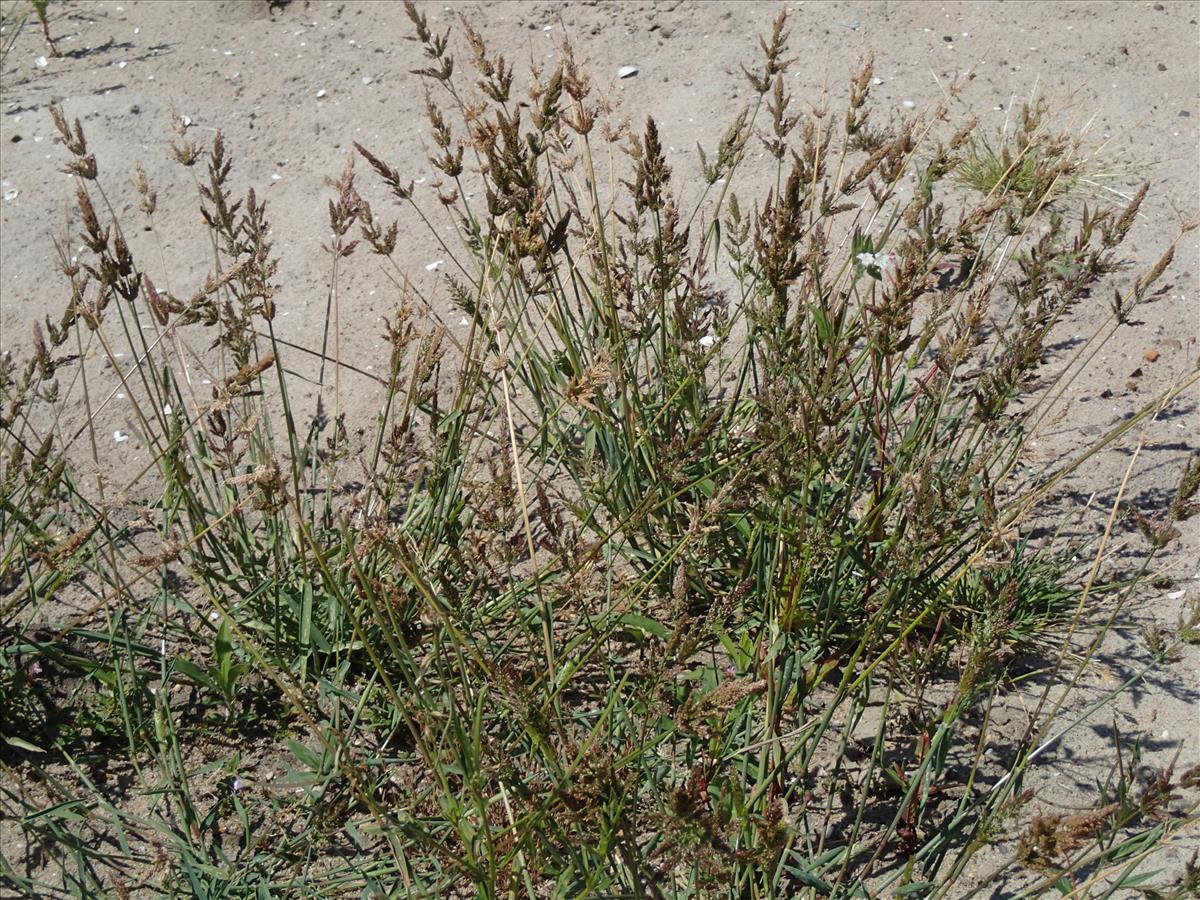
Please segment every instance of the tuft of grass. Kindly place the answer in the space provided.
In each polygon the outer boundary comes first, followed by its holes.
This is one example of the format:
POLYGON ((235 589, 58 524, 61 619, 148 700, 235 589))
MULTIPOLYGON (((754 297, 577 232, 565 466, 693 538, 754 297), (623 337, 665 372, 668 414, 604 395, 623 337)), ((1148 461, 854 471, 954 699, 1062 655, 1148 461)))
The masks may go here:
MULTIPOLYGON (((162 254, 134 255, 80 123, 51 108, 77 184, 76 230, 60 240, 64 312, 34 325, 25 359, 0 359, 0 683, 4 826, 42 861, 3 860, 13 882, 29 893, 347 896, 960 896, 968 865, 985 846, 1025 829, 989 884, 1028 864, 1052 885, 1132 884, 1133 868, 1197 817, 1195 773, 1166 773, 1138 797, 1118 776, 1089 813, 1030 812, 1039 757, 1163 663, 1161 657, 1082 709, 1069 703, 1138 582, 1098 582, 1125 483, 1086 573, 1071 568, 1072 545, 1027 537, 1048 491, 1110 441, 1164 409, 1195 374, 1057 470, 1033 473, 1023 463, 1024 439, 1116 325, 1109 321, 1044 391, 1035 390, 1053 327, 1115 273, 1145 189, 1120 209, 1085 210, 1074 226, 1047 210, 1068 159, 1027 143, 980 199, 957 209, 941 199, 955 181, 974 178, 969 126, 940 135, 941 108, 901 125, 869 125, 871 62, 853 76, 840 129, 825 109, 789 115, 787 15, 779 15, 747 73, 754 97, 702 156, 698 180, 674 170, 653 117, 636 132, 613 125, 570 46, 519 95, 514 68, 462 19, 463 48, 406 5, 423 54, 437 204, 423 206, 407 171, 365 146, 330 183, 327 310, 320 348, 295 347, 274 334, 280 289, 266 204, 230 189, 234 157, 218 132, 206 146, 175 116, 172 155, 195 192, 212 255, 209 277, 185 289, 162 254), (376 376, 341 356, 342 280, 367 254, 397 294, 376 376), (420 226, 442 242, 442 216, 456 232, 446 282, 465 329, 448 325, 395 261, 399 233, 420 226), (1031 670, 1045 689, 1020 729, 991 726, 992 710, 1022 695, 1031 670), (98 475, 108 446, 134 439, 151 462, 120 477, 98 475), (378 412, 360 433, 346 395, 376 391, 378 412), (295 401, 305 362, 320 390, 312 407, 295 401), (770 168, 753 172, 747 150, 758 134, 770 168), (1098 592, 1113 595, 1104 621, 1084 615, 1098 592), (922 190, 902 197, 896 187, 916 173, 922 190)), ((134 171, 144 225, 158 247, 158 190, 134 171)), ((1131 308, 1163 262, 1117 304, 1131 308)), ((1193 466, 1184 473, 1179 503, 1191 502, 1193 466)))
POLYGON ((1081 141, 1068 132, 1051 132, 1048 123, 1050 108, 1045 98, 1039 97, 1023 104, 1018 121, 1010 133, 1007 128, 993 139, 974 131, 966 142, 955 175, 958 182, 983 195, 1002 197, 1021 205, 1025 212, 1041 208, 1063 198, 1074 190, 1088 171, 1087 163, 1081 151, 1081 141))

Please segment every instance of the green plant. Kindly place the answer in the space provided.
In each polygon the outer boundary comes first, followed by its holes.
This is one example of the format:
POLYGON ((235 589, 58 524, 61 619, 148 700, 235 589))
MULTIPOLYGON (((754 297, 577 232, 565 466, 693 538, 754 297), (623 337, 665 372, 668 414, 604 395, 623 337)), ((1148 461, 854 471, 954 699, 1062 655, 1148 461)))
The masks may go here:
MULTIPOLYGON (((0 623, 9 673, 36 653, 104 681, 146 812, 114 803, 75 757, 88 740, 45 742, 34 705, 11 719, 16 737, 67 767, 40 769, 62 802, 55 817, 11 790, 4 803, 28 841, 49 846, 58 869, 22 876, 26 890, 106 891, 124 859, 161 854, 157 888, 176 881, 198 896, 266 894, 773 896, 952 895, 977 852, 1025 813, 1027 779, 1043 752, 1149 672, 1147 668, 1081 712, 1064 705, 1113 622, 1086 619, 1087 599, 1109 590, 1115 615, 1133 587, 1098 582, 1108 531, 1087 574, 1070 569, 1070 546, 1033 543, 1024 531, 1047 493, 1098 448, 1045 473, 1022 467, 1023 440, 1114 326, 1108 321, 1042 394, 1031 391, 1054 325, 1116 269, 1145 190, 1123 209, 1084 212, 1075 226, 1045 208, 1070 170, 1042 146, 1026 190, 1012 182, 959 210, 941 198, 948 182, 971 176, 970 128, 940 134, 941 108, 897 126, 869 126, 870 63, 854 76, 841 128, 827 114, 789 115, 786 16, 778 18, 749 77, 755 97, 703 158, 695 192, 678 183, 653 118, 635 135, 608 124, 571 47, 518 98, 511 66, 462 21, 475 86, 465 88, 450 43, 408 6, 424 55, 438 200, 458 232, 448 283, 467 330, 452 330, 409 283, 394 256, 404 222, 385 219, 360 188, 354 160, 329 185, 329 289, 315 410, 293 403, 291 366, 306 353, 274 334, 278 289, 266 207, 255 193, 231 195, 232 158, 220 133, 201 147, 178 116, 172 153, 195 185, 212 252, 212 275, 189 294, 165 290, 167 262, 133 258, 80 125, 51 110, 75 175, 83 258, 60 257, 72 298, 62 318, 35 326, 30 359, 1 365, 0 623), (341 358, 341 279, 369 251, 399 290, 380 377, 341 358), (96 479, 104 388, 92 355, 110 362, 152 463, 119 486, 96 479), (1018 655, 1034 656, 1047 686, 1025 729, 1002 735, 988 726, 991 709, 1019 687, 1018 655), (343 379, 379 390, 375 429, 357 439, 343 379), (756 128, 767 152, 769 189, 752 201, 739 185, 756 128), (253 752, 289 758, 281 779, 228 780, 253 752), (198 720, 185 697, 193 688, 228 711, 224 724, 198 720), (121 855, 110 859, 80 837, 92 827, 120 835, 121 855), (278 714, 240 715, 252 676, 278 714), (625 179, 606 179, 604 157, 625 155, 625 179), (1000 737, 1013 747, 1003 766, 984 753, 1000 737), (71 420, 65 399, 82 395, 88 418, 71 420), (916 171, 922 188, 907 199, 896 188, 916 171), (213 742, 244 740, 237 759, 213 742)), ((1134 816, 1032 822, 1023 857, 1068 880, 1121 848, 1150 849, 1194 817, 1194 809, 1128 836, 1134 816)), ((405 215, 441 234, 402 171, 367 146, 356 152, 405 215)), ((1193 375, 1105 438, 1129 432, 1197 379, 1193 375)), ((136 173, 147 228, 156 230, 157 192, 136 173)))
POLYGON ((50 50, 52 56, 57 57, 61 55, 58 50, 50 34, 47 13, 50 0, 30 0, 30 3, 37 18, 41 25, 44 38, 50 50))
POLYGON ((1011 134, 1005 133, 993 139, 976 133, 967 140, 962 159, 955 171, 955 179, 983 195, 1010 198, 1021 205, 1024 213, 1041 208, 1061 198, 1074 188, 1085 173, 1087 163, 1082 154, 1079 140, 1066 133, 1050 133, 1047 120, 1050 109, 1046 100, 1040 97, 1023 105, 1018 123, 1011 134))
POLYGON ((222 622, 215 635, 213 649, 213 663, 211 667, 204 668, 188 660, 181 658, 174 660, 173 667, 199 685, 208 689, 223 700, 231 715, 234 711, 237 703, 238 685, 251 668, 247 662, 234 662, 234 650, 231 631, 227 622, 222 622))

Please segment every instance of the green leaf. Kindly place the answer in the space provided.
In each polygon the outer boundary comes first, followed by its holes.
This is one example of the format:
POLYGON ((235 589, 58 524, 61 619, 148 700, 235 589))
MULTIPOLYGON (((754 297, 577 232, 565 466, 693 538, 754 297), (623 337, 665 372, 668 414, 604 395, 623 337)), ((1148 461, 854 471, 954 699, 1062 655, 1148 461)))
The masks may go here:
POLYGON ((936 889, 939 886, 934 882, 925 881, 923 882, 913 882, 899 889, 896 895, 898 897, 925 896, 936 889))
POLYGON ((12 746, 29 752, 44 753, 45 750, 19 737, 7 736, 4 739, 6 743, 12 746))
POLYGON ((321 757, 308 748, 293 739, 287 739, 286 743, 289 749, 299 762, 312 771, 319 773, 322 769, 321 757))
POLYGON ((216 692, 220 691, 219 685, 207 672, 188 660, 181 658, 176 658, 172 666, 173 670, 180 673, 200 686, 216 692))
POLYGON ((619 620, 620 624, 628 628, 634 629, 665 641, 668 637, 667 629, 660 623, 648 617, 634 613, 625 613, 619 620))
POLYGON ((813 873, 807 870, 794 866, 785 865, 785 869, 802 884, 816 889, 826 894, 832 894, 834 888, 829 883, 813 873))

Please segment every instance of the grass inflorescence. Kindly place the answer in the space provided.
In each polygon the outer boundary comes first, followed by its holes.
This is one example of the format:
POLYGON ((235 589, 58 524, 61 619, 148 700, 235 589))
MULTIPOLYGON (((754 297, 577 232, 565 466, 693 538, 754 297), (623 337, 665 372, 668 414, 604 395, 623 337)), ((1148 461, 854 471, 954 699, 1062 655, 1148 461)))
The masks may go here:
MULTIPOLYGON (((212 251, 211 275, 194 289, 171 288, 165 261, 134 259, 80 125, 53 111, 76 182, 82 256, 60 255, 70 299, 61 317, 35 325, 27 360, 3 357, 0 421, 0 702, 6 826, 37 852, 3 864, 23 891, 121 896, 138 889, 198 896, 960 896, 965 872, 980 850, 1011 839, 994 881, 1023 868, 1064 891, 1133 882, 1138 864, 1197 814, 1197 772, 1164 771, 1138 786, 1121 754, 1094 807, 1071 815, 1039 811, 1028 778, 1047 749, 1146 675, 1144 670, 1087 708, 1068 703, 1113 620, 1092 627, 1090 596, 1125 604, 1137 583, 1108 584, 1071 561, 1079 546, 1028 536, 1042 499, 1090 453, 1046 473, 1023 458, 1025 437, 1089 356, 1045 379, 1051 330, 1116 272, 1145 190, 1124 207, 1061 216, 1071 139, 1032 138, 1045 109, 1027 108, 1016 152, 989 150, 965 127, 943 133, 944 107, 888 126, 870 120, 871 63, 854 76, 844 119, 822 107, 797 115, 787 91, 788 27, 781 14, 748 74, 753 100, 701 154, 700 180, 683 188, 653 117, 636 130, 615 125, 570 47, 519 96, 512 67, 464 20, 465 56, 408 6, 425 62, 437 208, 419 205, 409 176, 379 148, 364 147, 330 183, 326 340, 306 351, 276 337, 277 276, 268 208, 255 193, 231 194, 232 155, 219 133, 203 147, 177 116, 173 156, 193 180, 212 251), (401 298, 380 326, 388 345, 381 378, 341 359, 343 273, 370 254, 401 298), (389 202, 440 240, 442 216, 457 230, 447 282, 466 329, 449 329, 395 261, 402 224, 381 212, 389 202), (95 362, 107 363, 134 404, 125 431, 101 435, 95 419, 110 399, 95 362), (152 461, 120 482, 97 474, 103 444, 136 439, 152 461), (306 414, 295 402, 291 358, 319 354, 320 408, 306 414), (373 429, 358 439, 344 397, 358 380, 381 393, 373 429), (1004 731, 990 721, 1037 674, 1025 721, 1004 731), (761 142, 774 169, 747 175, 749 148, 761 142)), ((157 229, 157 193, 140 170, 133 175, 148 229, 157 229)), ((1171 515, 1191 515, 1198 478, 1189 464, 1171 515)), ((1162 272, 1159 266, 1118 299, 1126 311, 1162 272)), ((1181 384, 1120 427, 1128 431, 1170 401, 1181 384)))

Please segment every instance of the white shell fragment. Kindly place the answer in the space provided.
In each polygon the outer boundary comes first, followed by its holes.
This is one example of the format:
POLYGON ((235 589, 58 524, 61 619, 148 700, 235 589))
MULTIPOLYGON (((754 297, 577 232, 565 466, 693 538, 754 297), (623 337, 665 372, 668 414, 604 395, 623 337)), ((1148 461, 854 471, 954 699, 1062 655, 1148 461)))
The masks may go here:
POLYGON ((915 101, 911 100, 902 100, 902 106, 907 109, 914 109, 916 105, 915 101))
POLYGON ((316 98, 320 99, 325 97, 327 93, 325 89, 321 89, 316 92, 316 98))
POLYGON ((9 189, 4 192, 3 198, 5 202, 13 202, 19 195, 19 190, 15 189, 9 189))
POLYGON ((712 335, 705 335, 700 337, 698 342, 701 347, 707 349, 712 347, 716 343, 716 338, 712 335))
POLYGON ((636 66, 628 65, 621 67, 618 71, 618 77, 622 79, 632 77, 638 74, 639 70, 636 66))
POLYGON ((116 62, 116 67, 119 69, 123 69, 128 66, 128 61, 123 60, 116 62))
POLYGON ((440 259, 432 262, 426 265, 425 268, 426 271, 435 271, 439 269, 444 266, 444 260, 440 259))
POLYGON ((34 63, 38 68, 45 68, 48 64, 48 59, 44 56, 39 56, 35 58, 34 63))
POLYGON ((113 433, 113 443, 123 443, 129 440, 130 436, 120 430, 115 430, 113 433))

